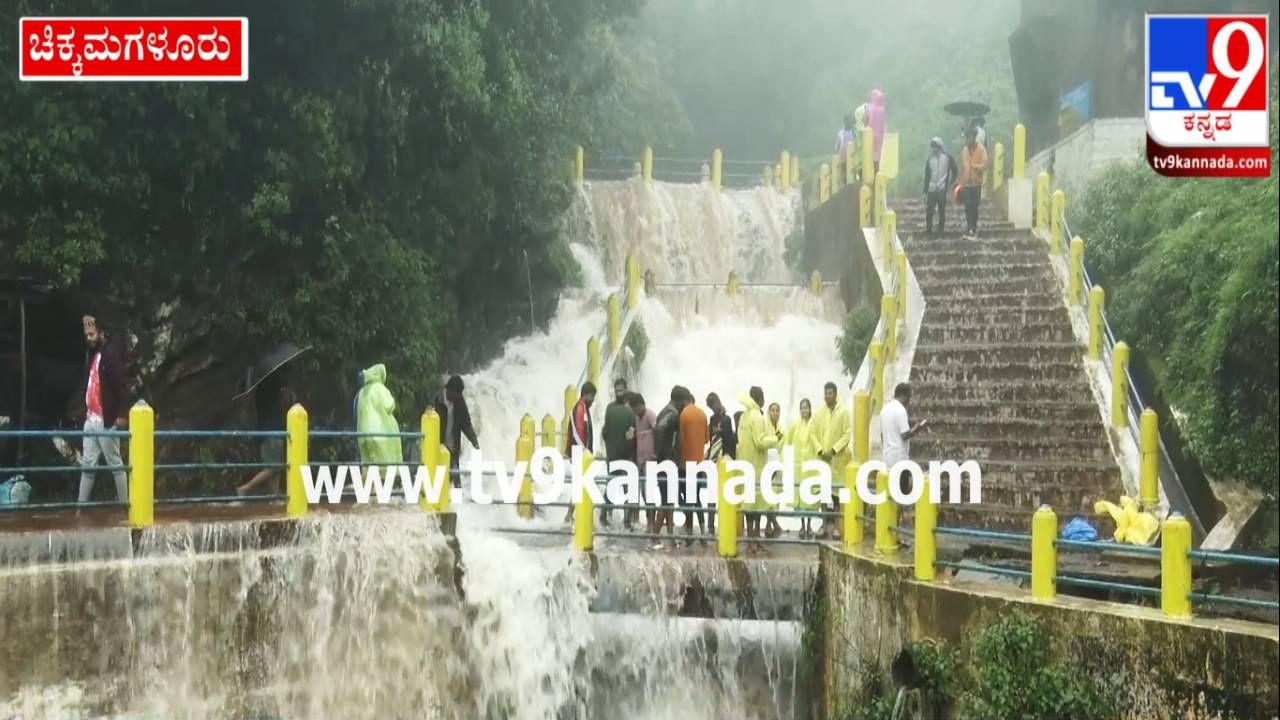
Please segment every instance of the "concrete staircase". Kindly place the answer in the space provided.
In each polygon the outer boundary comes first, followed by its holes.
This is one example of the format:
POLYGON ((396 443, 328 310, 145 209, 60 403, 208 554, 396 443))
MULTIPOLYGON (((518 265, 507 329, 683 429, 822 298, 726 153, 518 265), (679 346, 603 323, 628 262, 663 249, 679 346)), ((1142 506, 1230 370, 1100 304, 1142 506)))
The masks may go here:
POLYGON ((983 503, 979 506, 941 506, 940 523, 1028 531, 1031 513, 1044 502, 1053 506, 1063 524, 1076 514, 1092 515, 1093 501, 1118 497, 1122 478, 1082 364, 1083 349, 1076 342, 1044 243, 1025 231, 1014 230, 989 202, 982 203, 977 240, 962 238, 963 208, 948 207, 948 233, 925 234, 925 208, 922 200, 895 201, 899 232, 927 303, 914 358, 912 374, 912 417, 930 419, 930 430, 912 441, 912 458, 923 464, 932 459, 977 460, 983 468, 983 503))

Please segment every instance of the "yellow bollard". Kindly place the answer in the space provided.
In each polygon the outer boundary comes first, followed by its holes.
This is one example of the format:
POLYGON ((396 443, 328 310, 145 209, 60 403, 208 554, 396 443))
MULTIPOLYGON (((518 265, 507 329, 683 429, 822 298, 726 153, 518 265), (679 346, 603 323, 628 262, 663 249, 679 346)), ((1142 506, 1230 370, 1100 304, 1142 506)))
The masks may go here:
POLYGON ((1166 616, 1180 618, 1189 618, 1192 614, 1191 602, 1189 596, 1192 589, 1192 571, 1190 555, 1192 536, 1190 523, 1180 513, 1175 512, 1163 523, 1161 546, 1161 609, 1166 616))
POLYGON ((872 227, 872 191, 869 185, 863 184, 859 191, 859 219, 860 227, 865 228, 872 227))
POLYGON ((897 286, 898 308, 897 316, 905 322, 907 318, 908 274, 908 270, 907 259, 904 251, 899 250, 894 254, 895 268, 897 279, 897 286))
POLYGON ((1051 252, 1055 255, 1060 255, 1063 251, 1063 220, 1065 209, 1065 194, 1061 189, 1053 192, 1051 200, 1050 223, 1051 252))
POLYGON ((861 546, 864 541, 865 530, 863 516, 865 512, 865 505, 861 497, 856 491, 856 479, 861 463, 855 459, 846 465, 845 471, 844 486, 849 490, 849 501, 841 505, 843 525, 843 534, 844 546, 848 551, 861 546))
POLYGON ((652 178, 653 164, 653 152, 651 146, 646 146, 643 151, 642 162, 642 176, 646 183, 651 182, 652 178))
POLYGON ((1034 514, 1032 519, 1031 562, 1031 590, 1033 599, 1052 601, 1056 596, 1056 587, 1055 578, 1057 570, 1056 539, 1058 531, 1058 524, 1056 514, 1048 505, 1042 505, 1034 514))
POLYGON ((816 296, 821 296, 823 287, 821 274, 818 270, 814 270, 811 275, 810 280, 810 291, 816 296))
POLYGON ((800 172, 800 160, 798 156, 791 158, 790 171, 790 183, 793 188, 799 188, 801 175, 800 172))
POLYGON ((640 296, 641 282, 641 278, 640 267, 638 261, 634 256, 628 255, 626 261, 627 284, 626 297, 626 305, 628 311, 633 310, 638 306, 640 296))
MULTIPOLYGON (((451 492, 453 484, 451 474, 446 474, 445 481, 442 485, 439 499, 434 508, 436 512, 449 512, 451 503, 451 492)), ((451 451, 445 446, 441 445, 438 450, 438 460, 444 468, 451 468, 451 451)))
POLYGON ((736 558, 738 553, 738 534, 739 530, 738 513, 738 508, 726 500, 725 487, 729 479, 725 460, 722 456, 717 462, 717 503, 716 512, 718 552, 720 557, 727 558, 736 558))
POLYGON ((1048 173, 1042 171, 1037 177, 1035 192, 1035 228, 1046 233, 1049 229, 1050 195, 1050 177, 1048 173))
POLYGON ((608 348, 610 355, 616 354, 621 346, 621 302, 617 292, 610 294, 607 303, 607 328, 608 348))
POLYGON ((831 184, 831 191, 832 195, 837 194, 843 185, 844 173, 838 154, 832 153, 830 164, 831 184))
POLYGON ((882 175, 878 175, 873 182, 873 219, 879 228, 884 216, 887 184, 887 179, 882 175))
POLYGON ((286 485, 286 516, 296 518, 306 516, 309 509, 301 469, 308 464, 308 414, 301 404, 294 404, 287 413, 286 423, 287 427, 286 460, 287 464, 286 485))
POLYGON ((154 525, 154 412, 145 401, 139 400, 129 410, 129 469, 127 497, 129 526, 133 528, 144 528, 154 525))
POLYGON ((819 173, 819 203, 826 203, 831 194, 831 169, 829 165, 825 163, 821 165, 819 173))
POLYGON ((584 183, 585 165, 584 149, 581 145, 577 145, 575 155, 575 168, 574 175, 576 184, 580 185, 584 183))
POLYGON ((992 172, 992 186, 993 190, 998 190, 1004 185, 1004 146, 1001 142, 996 142, 993 149, 992 172))
POLYGON ((727 294, 731 296, 735 296, 739 294, 740 288, 740 281, 736 271, 730 271, 727 283, 727 294))
POLYGON ((845 185, 851 187, 858 183, 858 171, 859 157, 856 150, 856 143, 852 142, 846 149, 842 162, 844 167, 844 173, 845 185))
POLYGON ((883 350, 883 343, 878 340, 872 340, 868 347, 868 355, 872 363, 872 386, 870 399, 871 403, 870 410, 873 415, 878 412, 883 398, 882 391, 884 373, 883 350))
POLYGON ((896 312, 897 308, 897 299, 892 293, 882 295, 881 316, 885 323, 886 329, 883 348, 885 365, 891 364, 896 356, 897 322, 896 312))
POLYGON ((1153 508, 1159 505, 1159 482, 1158 478, 1159 462, 1159 439, 1158 416, 1154 410, 1148 408, 1142 411, 1140 422, 1140 450, 1141 454, 1140 477, 1140 495, 1143 508, 1153 508))
POLYGON ((853 442, 854 460, 858 463, 866 463, 869 459, 869 446, 870 406, 870 396, 865 390, 859 390, 854 393, 853 408, 853 421, 854 435, 853 442))
MULTIPOLYGON (((521 480, 518 497, 517 516, 523 519, 530 519, 534 516, 532 503, 533 497, 533 492, 530 468, 531 460, 534 450, 534 440, 532 432, 526 433, 523 428, 516 442, 516 464, 523 462, 525 467, 521 480)), ((533 418, 529 417, 530 426, 533 418)))
POLYGON ((937 521, 937 507, 932 501, 930 494, 930 484, 935 481, 926 476, 924 479, 925 489, 915 505, 914 532, 914 578, 923 581, 933 581, 936 577, 936 541, 935 532, 937 521))
POLYGON ((1078 305, 1082 302, 1083 282, 1083 259, 1084 243, 1080 237, 1076 236, 1071 240, 1069 265, 1069 299, 1072 306, 1078 305))
POLYGON ((722 151, 718 148, 713 150, 711 166, 711 181, 713 186, 717 191, 721 188, 722 180, 722 170, 723 158, 722 151))
POLYGON ((599 386, 599 377, 601 366, 600 344, 598 338, 594 335, 589 338, 587 345, 588 363, 588 378, 593 385, 599 386))
POLYGON ((1020 179, 1024 178, 1026 173, 1026 130, 1023 124, 1019 123, 1015 125, 1013 136, 1013 178, 1020 179))
POLYGON ((896 212, 891 209, 887 209, 884 214, 884 229, 882 237, 882 245, 881 249, 883 268, 884 272, 890 272, 892 267, 894 248, 893 240, 896 233, 896 212))
MULTIPOLYGON (((568 438, 569 436, 573 410, 577 402, 577 388, 573 385, 569 385, 565 387, 564 396, 564 413, 561 425, 561 438, 568 438)), ((558 447, 562 448, 566 446, 567 442, 562 442, 558 447)))
POLYGON ((876 487, 877 491, 886 495, 885 501, 876 506, 875 517, 876 532, 875 547, 877 552, 887 555, 896 554, 898 547, 898 540, 895 528, 898 520, 898 507, 892 498, 888 496, 889 478, 888 473, 877 473, 876 487))
POLYGON ((539 447, 543 447, 556 448, 556 423, 553 415, 548 413, 542 418, 541 425, 540 442, 539 447))
MULTIPOLYGON (((581 551, 589 551, 593 550, 594 520, 594 505, 590 494, 584 484, 580 491, 573 507, 574 535, 574 548, 581 551)), ((584 478, 587 477, 587 472, 594 458, 593 454, 589 452, 583 452, 581 468, 584 478)), ((590 478, 585 482, 594 482, 590 478)))
MULTIPOLYGON (((436 470, 439 466, 440 434, 440 417, 433 407, 429 406, 420 418, 420 427, 422 438, 420 456, 420 462, 430 481, 434 481, 436 470)), ((436 509, 436 504, 431 502, 424 487, 419 497, 419 505, 423 510, 430 511, 436 509)), ((452 478, 446 475, 443 479, 444 484, 451 484, 452 478)))
POLYGON ((1127 418, 1127 407, 1128 379, 1127 370, 1129 362, 1129 346, 1123 341, 1118 341, 1112 350, 1111 387, 1111 419, 1112 427, 1118 430, 1123 430, 1128 427, 1127 418))
POLYGON ((874 135, 870 128, 863 128, 859 133, 859 145, 861 165, 862 184, 869 186, 873 183, 875 178, 874 135))
POLYGON ((1101 351, 1103 340, 1103 319, 1105 300, 1105 292, 1101 286, 1096 285, 1090 290, 1088 310, 1088 325, 1089 329, 1088 346, 1088 359, 1096 361, 1101 360, 1101 351))
POLYGON ((790 167, 791 159, 788 151, 782 150, 780 156, 780 160, 778 178, 779 176, 781 187, 781 191, 785 193, 790 191, 791 187, 790 179, 791 175, 790 167))

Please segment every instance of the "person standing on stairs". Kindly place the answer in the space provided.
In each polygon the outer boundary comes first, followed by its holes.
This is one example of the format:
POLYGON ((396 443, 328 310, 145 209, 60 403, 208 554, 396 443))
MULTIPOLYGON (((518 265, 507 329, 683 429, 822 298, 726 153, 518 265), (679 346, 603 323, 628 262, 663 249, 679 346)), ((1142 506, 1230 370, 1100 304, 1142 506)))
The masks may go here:
POLYGON ((887 120, 884 94, 878 89, 873 89, 870 94, 866 112, 866 124, 873 132, 873 147, 874 169, 877 175, 880 161, 887 120))
MULTIPOLYGON (((893 466, 897 463, 910 460, 910 439, 927 427, 927 419, 921 420, 913 425, 909 422, 907 409, 910 403, 911 389, 907 383, 899 383, 894 390, 894 398, 883 407, 880 414, 883 461, 888 471, 892 472, 893 466)), ((905 495, 910 489, 902 485, 904 478, 911 477, 906 473, 899 475, 899 490, 905 495)))
POLYGON ((935 136, 930 141, 930 154, 927 160, 924 175, 924 192, 926 199, 926 234, 933 234, 934 230, 933 220, 935 208, 938 214, 938 233, 945 232, 945 213, 948 191, 954 183, 957 170, 954 160, 945 152, 942 139, 935 136))
MULTIPOLYGON (((839 159, 839 162, 847 166, 850 156, 856 145, 855 141, 854 126, 854 117, 851 113, 845 116, 843 128, 838 133, 835 151, 839 159)), ((835 167, 831 170, 835 172, 835 167)))
POLYGON ((988 160, 986 150, 977 140, 978 135, 976 127, 971 127, 967 133, 967 143, 962 153, 961 184, 961 197, 965 209, 967 236, 970 240, 976 238, 978 221, 978 212, 983 181, 988 160))

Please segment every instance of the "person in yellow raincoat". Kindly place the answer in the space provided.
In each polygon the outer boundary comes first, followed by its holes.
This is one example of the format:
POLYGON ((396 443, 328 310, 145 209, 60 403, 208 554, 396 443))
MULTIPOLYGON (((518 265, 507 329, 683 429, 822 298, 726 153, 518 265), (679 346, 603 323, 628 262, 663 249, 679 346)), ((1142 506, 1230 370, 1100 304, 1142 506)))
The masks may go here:
MULTIPOLYGON (((753 385, 748 393, 743 394, 738 398, 744 408, 738 427, 737 459, 751 464, 755 470, 756 480, 756 500, 748 509, 762 511, 769 507, 762 497, 760 481, 767 458, 768 449, 779 447, 779 439, 775 429, 771 427, 762 412, 761 407, 764 403, 763 389, 753 385)), ((760 533, 760 514, 746 515, 746 526, 748 537, 758 538, 760 533)), ((763 552, 763 546, 757 542, 752 544, 751 552, 763 552)))
MULTIPOLYGON (((819 448, 813 433, 814 425, 811 404, 808 399, 802 399, 799 406, 800 416, 787 429, 784 436, 785 446, 791 447, 794 457, 797 494, 804 475, 803 468, 806 461, 818 459, 819 448)), ((800 539, 808 539, 814 535, 811 518, 803 517, 801 521, 800 539)), ((796 510, 811 511, 818 509, 817 504, 804 502, 797 495, 796 510)))
MULTIPOLYGON (((395 401, 386 384, 386 367, 382 364, 376 364, 362 372, 363 384, 356 401, 357 419, 357 433, 398 433, 399 428, 394 415, 395 401)), ((358 441, 362 461, 382 465, 402 464, 403 460, 401 440, 398 436, 360 437, 358 441)))
MULTIPOLYGON (((785 439, 785 435, 782 429, 781 410, 780 404, 775 402, 769 404, 766 417, 770 430, 778 437, 778 446, 774 449, 769 450, 766 455, 767 461, 775 461, 782 462, 781 453, 785 439)), ((767 538, 775 538, 781 535, 783 531, 777 520, 776 515, 771 513, 766 516, 766 526, 763 531, 767 538)), ((775 490, 781 490, 781 481, 776 479, 772 483, 775 490)), ((767 510, 777 510, 777 505, 772 503, 765 503, 767 510)))
MULTIPOLYGON (((818 457, 830 465, 833 485, 841 485, 844 481, 844 471, 851 458, 850 444, 852 436, 850 413, 846 405, 839 401, 837 387, 834 382, 828 381, 824 387, 824 402, 814 414, 811 431, 818 446, 818 457)), ((838 524, 824 521, 820 532, 817 537, 823 539, 828 537, 828 524, 835 528, 835 537, 839 537, 838 524)), ((837 493, 833 493, 832 511, 838 511, 837 493)))

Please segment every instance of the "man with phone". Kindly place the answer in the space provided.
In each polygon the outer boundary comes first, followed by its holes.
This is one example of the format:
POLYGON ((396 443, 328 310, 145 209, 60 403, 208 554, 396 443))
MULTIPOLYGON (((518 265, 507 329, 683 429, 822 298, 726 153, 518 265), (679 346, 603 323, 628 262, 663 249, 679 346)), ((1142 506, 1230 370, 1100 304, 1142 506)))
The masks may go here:
MULTIPOLYGON (((895 387, 893 400, 885 404, 880 413, 881 427, 881 438, 883 461, 890 472, 896 463, 908 460, 910 456, 910 439, 927 427, 927 419, 919 421, 913 425, 909 423, 907 409, 910 403, 911 389, 907 383, 900 383, 895 387)), ((909 473, 901 473, 899 483, 904 478, 911 477, 909 473)), ((905 494, 910 489, 900 486, 900 490, 905 494)))

